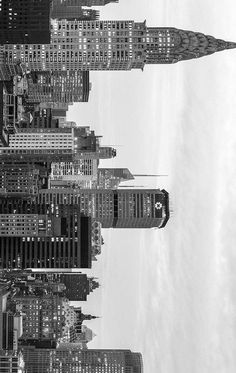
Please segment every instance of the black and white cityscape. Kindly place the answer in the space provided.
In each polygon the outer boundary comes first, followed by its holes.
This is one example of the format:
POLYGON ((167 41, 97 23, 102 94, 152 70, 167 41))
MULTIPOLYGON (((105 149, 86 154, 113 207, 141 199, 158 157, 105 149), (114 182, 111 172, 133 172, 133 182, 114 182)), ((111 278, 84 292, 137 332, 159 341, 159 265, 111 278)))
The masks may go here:
MULTIPOLYGON (((85 311, 82 306, 75 306, 74 302, 85 302, 100 289, 100 279, 87 273, 101 257, 105 242, 103 235, 106 230, 141 229, 146 232, 154 228, 163 231, 168 227, 171 213, 169 190, 162 187, 156 188, 125 184, 143 176, 157 177, 161 175, 146 175, 146 169, 139 169, 139 174, 125 166, 113 167, 113 161, 122 148, 118 150, 114 144, 107 144, 102 140, 104 135, 95 131, 96 124, 82 125, 68 119, 68 110, 74 104, 87 104, 93 91, 92 73, 111 71, 147 70, 158 64, 167 65, 202 57, 236 48, 236 43, 216 38, 202 33, 171 27, 150 27, 146 21, 120 20, 100 20, 103 7, 119 7, 118 0, 0 0, 0 248, 0 373, 143 373, 143 358, 140 352, 133 351, 132 347, 116 349, 106 346, 103 350, 89 347, 96 334, 86 323, 104 316, 85 311), (111 167, 104 167, 103 161, 109 162, 111 167)), ((130 139, 130 149, 135 146, 130 139)))

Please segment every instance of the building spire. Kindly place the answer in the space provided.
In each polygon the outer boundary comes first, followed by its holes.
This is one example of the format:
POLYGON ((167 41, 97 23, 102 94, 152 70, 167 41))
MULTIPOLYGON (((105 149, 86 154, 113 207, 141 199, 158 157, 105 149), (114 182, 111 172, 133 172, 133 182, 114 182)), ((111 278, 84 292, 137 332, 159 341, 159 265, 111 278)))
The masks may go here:
POLYGON ((174 63, 179 61, 202 57, 212 54, 216 52, 228 49, 236 48, 236 43, 224 41, 202 33, 172 28, 163 28, 147 27, 146 40, 146 64, 167 63, 174 63))

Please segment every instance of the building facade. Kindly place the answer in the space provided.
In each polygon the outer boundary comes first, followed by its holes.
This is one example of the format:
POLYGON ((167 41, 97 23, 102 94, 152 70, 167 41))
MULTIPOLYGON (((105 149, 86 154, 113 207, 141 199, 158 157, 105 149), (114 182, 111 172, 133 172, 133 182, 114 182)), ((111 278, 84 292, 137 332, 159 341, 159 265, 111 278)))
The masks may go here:
POLYGON ((16 305, 16 309, 24 315, 23 320, 23 333, 20 339, 23 343, 31 341, 34 345, 34 340, 43 341, 55 341, 60 342, 64 338, 66 339, 69 334, 70 327, 76 323, 76 314, 73 308, 69 304, 68 300, 56 294, 45 294, 39 295, 30 295, 16 296, 13 300, 16 305))
POLYGON ((1 0, 0 15, 0 44, 8 44, 15 43, 19 44, 36 43, 42 44, 46 43, 50 43, 50 1, 46 0, 1 0))
POLYGON ((1 167, 0 190, 0 195, 17 195, 34 194, 38 193, 40 188, 47 187, 48 171, 47 167, 45 165, 35 164, 31 162, 27 163, 15 161, 13 162, 2 162, 1 167))
POLYGON ((0 350, 0 371, 3 373, 25 373, 25 366, 23 358, 23 354, 20 352, 6 351, 0 350))

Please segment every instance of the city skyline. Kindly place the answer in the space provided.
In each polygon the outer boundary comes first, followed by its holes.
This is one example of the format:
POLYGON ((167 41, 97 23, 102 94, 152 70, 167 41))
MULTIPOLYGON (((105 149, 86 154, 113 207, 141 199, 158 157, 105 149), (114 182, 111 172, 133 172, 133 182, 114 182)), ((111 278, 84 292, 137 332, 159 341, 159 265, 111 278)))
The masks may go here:
MULTIPOLYGON (((123 192, 131 184, 132 189, 141 184, 143 189, 160 187, 170 192, 172 216, 164 230, 103 230, 105 243, 92 269, 83 271, 99 278, 101 285, 89 298, 83 309, 84 313, 102 315, 101 319, 95 320, 91 325, 97 337, 89 343, 94 347, 127 348, 143 353, 144 371, 152 373, 158 370, 163 373, 202 372, 233 373, 236 365, 235 354, 236 337, 234 312, 236 304, 234 285, 234 249, 236 238, 232 225, 235 213, 232 207, 235 203, 235 152, 236 132, 234 128, 235 109, 236 105, 233 83, 236 77, 235 66, 235 51, 231 50, 202 59, 172 66, 154 66, 144 71, 91 73, 93 87, 88 104, 79 103, 70 108, 66 119, 86 125, 92 123, 97 133, 104 134, 104 143, 117 148, 117 155, 109 159, 109 167, 129 168, 135 176, 144 170, 147 175, 168 175, 160 178, 139 176, 122 184, 123 192)), ((145 11, 149 16, 147 24, 174 25, 180 29, 205 31, 205 34, 218 35, 226 40, 235 40, 234 16, 236 8, 232 0, 227 4, 215 4, 213 9, 210 1, 198 2, 183 0, 182 5, 174 9, 170 2, 157 4, 154 0, 146 0, 145 11)), ((143 23, 143 2, 130 0, 128 4, 124 1, 99 7, 101 18, 114 19, 114 15, 119 19, 140 19, 143 23)), ((22 170, 22 176, 31 173, 31 168, 22 170)), ((108 165, 104 158, 101 162, 102 169, 108 165)), ((44 171, 39 169, 39 180, 44 171)))
MULTIPOLYGON (((104 232, 105 245, 100 262, 95 263, 92 273, 100 277, 101 287, 101 311, 103 318, 93 327, 97 336, 91 344, 94 348, 109 344, 114 347, 131 345, 143 353, 145 371, 155 373, 157 368, 164 373, 190 371, 209 373, 210 369, 220 373, 234 372, 236 364, 234 356, 235 334, 233 330, 235 299, 234 294, 233 249, 236 239, 226 215, 234 216, 234 210, 230 206, 235 200, 234 184, 235 140, 234 120, 235 116, 235 99, 233 83, 235 79, 235 51, 231 50, 194 61, 167 66, 153 66, 143 71, 90 73, 93 86, 88 106, 81 104, 69 108, 69 119, 74 120, 79 117, 79 124, 96 121, 96 131, 104 134, 104 143, 117 145, 117 156, 112 160, 113 167, 128 167, 134 174, 139 173, 140 167, 148 174, 167 174, 168 178, 139 178, 126 184, 161 186, 170 192, 173 213, 165 230, 131 233, 104 232), (114 326, 114 320, 116 325, 124 325, 127 334, 120 336, 120 328, 114 326), (129 146, 131 139, 135 145, 131 155, 129 146), (127 265, 119 259, 126 256, 127 265), (121 303, 124 309, 121 316, 119 311, 121 303), (118 291, 113 295, 114 287, 118 291)), ((158 2, 152 0, 145 2, 145 15, 148 25, 172 25, 181 29, 200 31, 227 40, 235 40, 235 5, 232 0, 226 4, 214 3, 214 10, 210 1, 197 2, 184 0, 175 9, 170 1, 158 2)), ((144 4, 140 1, 120 2, 116 5, 104 7, 101 11, 101 19, 134 19, 142 22, 144 17, 144 4)), ((94 298, 89 298, 90 311, 96 302, 94 298)), ((109 166, 104 160, 101 167, 109 166)))

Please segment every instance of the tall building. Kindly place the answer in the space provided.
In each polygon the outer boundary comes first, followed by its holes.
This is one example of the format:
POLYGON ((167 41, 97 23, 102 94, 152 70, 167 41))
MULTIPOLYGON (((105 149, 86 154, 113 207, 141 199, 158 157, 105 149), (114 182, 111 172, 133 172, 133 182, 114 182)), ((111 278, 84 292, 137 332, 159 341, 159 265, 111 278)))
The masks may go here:
MULTIPOLYGON (((73 168, 84 170, 84 173, 90 173, 90 177, 94 173, 92 169, 96 168, 96 161, 93 159, 108 158, 116 156, 116 150, 110 147, 101 147, 100 144, 99 137, 94 135, 94 131, 90 131, 88 127, 79 127, 50 128, 45 129, 39 128, 20 128, 17 133, 9 135, 9 147, 0 147, 0 160, 10 162, 13 160, 40 162, 70 162, 74 161, 74 165, 69 163, 63 169, 70 169, 73 175, 73 168)), ((59 174, 65 172, 58 170, 59 174)))
POLYGON ((37 271, 26 269, 28 270, 18 270, 16 269, 11 271, 7 270, 3 271, 1 275, 4 279, 17 281, 17 286, 20 287, 19 283, 28 285, 32 288, 40 287, 55 293, 61 292, 69 301, 86 301, 89 294, 99 287, 98 281, 93 277, 89 277, 85 274, 80 272, 75 272, 75 270, 67 269, 55 269, 37 270, 37 271))
POLYGON ((28 75, 28 92, 26 100, 30 102, 51 103, 66 103, 71 104, 75 102, 88 102, 91 85, 89 81, 89 72, 87 71, 77 72, 79 71, 39 71, 28 75))
POLYGON ((31 120, 27 122, 21 122, 19 126, 20 130, 22 128, 46 128, 44 129, 51 128, 59 128, 59 120, 55 118, 53 118, 52 109, 48 108, 49 109, 42 109, 37 111, 33 111, 30 118, 31 120))
POLYGON ((132 180, 135 178, 127 168, 99 168, 98 170, 98 174, 97 187, 100 189, 107 189, 118 188, 119 184, 122 182, 132 180))
POLYGON ((23 162, 28 161, 38 162, 72 160, 72 157, 76 148, 76 141, 73 129, 55 128, 57 129, 38 129, 34 128, 32 129, 21 129, 16 133, 9 136, 9 147, 4 147, 0 148, 0 157, 2 161, 7 160, 5 161, 19 160, 23 162))
POLYGON ((12 162, 2 162, 1 166, 0 189, 0 195, 11 195, 11 196, 15 195, 34 194, 38 193, 39 189, 45 188, 48 184, 47 182, 49 171, 45 165, 35 164, 31 162, 27 163, 19 162, 16 161, 12 162))
POLYGON ((67 185, 67 182, 70 185, 74 184, 78 187, 85 188, 91 188, 93 184, 97 180, 98 160, 88 156, 88 157, 81 159, 76 159, 71 162, 60 162, 51 164, 50 188, 58 187, 58 180, 59 181, 65 182, 60 184, 59 185, 67 185))
POLYGON ((86 21, 95 20, 99 18, 99 12, 93 9, 82 9, 81 5, 70 2, 71 3, 61 0, 54 0, 52 1, 51 12, 51 18, 54 19, 60 19, 75 20, 86 21))
POLYGON ((134 353, 129 350, 97 350, 93 349, 85 350, 72 349, 70 344, 68 344, 68 348, 65 347, 54 350, 50 349, 38 349, 31 347, 25 347, 23 350, 23 354, 27 371, 27 373, 75 373, 79 372, 84 373, 108 373, 106 372, 115 373, 143 373, 143 368, 142 357, 140 353, 134 353))
POLYGON ((19 199, 17 198, 0 198, 0 219, 1 223, 0 242, 0 268, 91 268, 91 218, 80 213, 80 208, 79 204, 60 204, 56 200, 54 204, 38 204, 34 202, 34 198, 19 199))
POLYGON ((88 7, 95 6, 103 6, 110 3, 116 3, 120 0, 53 0, 53 6, 61 5, 69 7, 74 6, 84 6, 88 7))
POLYGON ((167 64, 204 56, 211 54, 215 52, 236 47, 236 43, 226 42, 201 33, 188 31, 167 27, 147 27, 145 22, 138 23, 133 21, 82 21, 53 20, 52 25, 51 44, 39 45, 4 45, 3 50, 3 64, 7 66, 12 72, 19 62, 27 67, 25 68, 35 71, 41 70, 44 71, 53 70, 57 71, 76 70, 120 70, 143 69, 146 64, 167 64))
MULTIPOLYGON (((16 310, 24 315, 23 320, 23 333, 21 337, 21 340, 29 343, 31 339, 33 345, 34 340, 43 341, 53 340, 59 342, 65 338, 69 343, 70 328, 77 323, 77 313, 72 306, 69 305, 69 300, 56 294, 51 294, 46 292, 39 295, 32 294, 26 295, 17 295, 12 299, 16 306, 16 310)), ((42 286, 41 290, 44 290, 42 286)))
POLYGON ((82 274, 76 274, 70 273, 72 274, 61 274, 60 277, 60 281, 65 284, 66 287, 65 292, 65 296, 71 301, 85 301, 87 300, 87 296, 94 290, 99 287, 99 283, 93 278, 88 278, 86 274, 80 273, 82 274))
POLYGON ((93 219, 101 223, 103 228, 146 228, 157 227, 161 228, 165 226, 169 218, 169 195, 165 190, 155 189, 124 189, 113 190, 81 189, 77 191, 66 189, 46 189, 40 191, 37 197, 38 204, 53 204, 57 202, 64 204, 80 204, 80 210, 93 219))
POLYGON ((84 321, 89 320, 96 319, 97 317, 98 316, 93 316, 89 314, 84 314, 82 311, 81 307, 77 307, 79 308, 74 308, 75 314, 74 323, 72 327, 70 329, 70 342, 75 342, 78 336, 78 335, 82 333, 82 325, 84 321))
POLYGON ((42 44, 50 42, 50 0, 1 0, 0 13, 0 44, 5 44, 18 43, 16 44, 37 43, 42 44))

